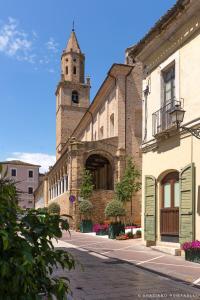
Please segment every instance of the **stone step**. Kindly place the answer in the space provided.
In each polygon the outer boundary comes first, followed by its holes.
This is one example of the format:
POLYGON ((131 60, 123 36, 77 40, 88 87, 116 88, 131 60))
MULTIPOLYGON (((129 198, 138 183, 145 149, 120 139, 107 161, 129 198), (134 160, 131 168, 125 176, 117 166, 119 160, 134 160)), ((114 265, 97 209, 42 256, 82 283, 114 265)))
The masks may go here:
POLYGON ((163 253, 169 254, 175 256, 181 256, 181 250, 182 249, 168 246, 155 245, 157 246, 151 246, 152 249, 163 253))

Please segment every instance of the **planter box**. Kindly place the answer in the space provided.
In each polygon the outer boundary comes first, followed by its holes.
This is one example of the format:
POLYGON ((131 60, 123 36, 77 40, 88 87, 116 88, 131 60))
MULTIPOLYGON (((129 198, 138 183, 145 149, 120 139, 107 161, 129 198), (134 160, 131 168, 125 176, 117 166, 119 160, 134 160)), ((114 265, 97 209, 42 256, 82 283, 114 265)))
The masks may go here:
POLYGON ((191 261, 196 263, 200 263, 200 249, 193 249, 189 250, 185 250, 185 258, 187 261, 191 261))
POLYGON ((125 234, 125 228, 123 224, 119 223, 113 223, 115 224, 110 224, 109 227, 108 232, 108 236, 110 239, 114 239, 117 237, 115 236, 119 236, 120 232, 121 233, 125 234))
POLYGON ((83 220, 82 222, 81 220, 80 227, 80 232, 85 233, 93 232, 92 231, 92 229, 93 225, 91 220, 83 220))
POLYGON ((96 235, 105 236, 103 235, 108 235, 108 230, 102 229, 100 229, 97 233, 96 231, 96 235))

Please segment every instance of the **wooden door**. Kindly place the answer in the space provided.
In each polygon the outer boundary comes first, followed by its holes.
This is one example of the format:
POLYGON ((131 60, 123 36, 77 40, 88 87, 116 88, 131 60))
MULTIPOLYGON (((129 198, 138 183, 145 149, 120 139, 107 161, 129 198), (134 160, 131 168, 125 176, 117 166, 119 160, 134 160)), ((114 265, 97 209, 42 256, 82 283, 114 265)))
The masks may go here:
POLYGON ((161 183, 161 192, 162 198, 160 214, 160 234, 164 236, 179 236, 179 210, 180 196, 179 177, 179 173, 177 172, 173 172, 168 174, 164 177, 164 178, 161 183))

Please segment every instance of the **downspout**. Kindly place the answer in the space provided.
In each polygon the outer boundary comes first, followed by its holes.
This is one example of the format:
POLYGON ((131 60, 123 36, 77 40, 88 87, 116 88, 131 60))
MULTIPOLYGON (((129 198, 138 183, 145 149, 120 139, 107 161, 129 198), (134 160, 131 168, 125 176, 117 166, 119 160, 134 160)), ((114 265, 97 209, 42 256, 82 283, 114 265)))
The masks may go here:
MULTIPOLYGON (((134 65, 130 70, 125 76, 125 100, 124 98, 125 102, 125 154, 126 152, 126 148, 127 138, 126 134, 127 136, 127 80, 129 75, 131 74, 134 67, 134 65)), ((132 197, 131 200, 131 215, 132 217, 133 208, 132 197)))

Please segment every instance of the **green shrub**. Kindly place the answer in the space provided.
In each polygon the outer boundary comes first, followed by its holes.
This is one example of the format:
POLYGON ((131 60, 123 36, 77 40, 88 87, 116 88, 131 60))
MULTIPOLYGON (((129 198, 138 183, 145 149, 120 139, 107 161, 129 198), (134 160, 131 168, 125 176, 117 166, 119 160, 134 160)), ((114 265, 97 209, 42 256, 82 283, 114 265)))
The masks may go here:
POLYGON ((48 212, 51 214, 56 214, 60 215, 60 205, 57 203, 56 202, 52 202, 48 207, 48 212))
POLYGON ((81 214, 86 217, 90 215, 92 211, 93 207, 93 204, 88 200, 84 200, 80 202, 79 207, 80 214, 81 214))
POLYGON ((141 230, 137 230, 136 232, 136 236, 139 237, 141 237, 141 233, 142 235, 141 230))
POLYGON ((117 200, 112 200, 112 201, 108 203, 105 209, 105 213, 106 217, 113 217, 124 216, 126 213, 124 208, 122 202, 121 202, 117 200))
POLYGON ((42 214, 45 214, 45 218, 40 218, 41 212, 37 210, 22 211, 17 204, 18 196, 14 183, 4 178, 0 178, 0 299, 10 300, 14 299, 23 300, 37 300, 42 299, 41 294, 45 294, 51 300, 53 294, 57 300, 67 299, 65 295, 70 292, 68 277, 59 278, 58 276, 54 276, 53 272, 58 266, 64 270, 72 270, 75 266, 75 262, 72 256, 66 251, 59 249, 55 249, 52 243, 54 239, 62 237, 62 230, 69 230, 69 223, 57 214, 51 214, 43 211, 42 214))
POLYGON ((90 171, 85 169, 84 168, 82 175, 82 180, 80 190, 80 195, 84 200, 88 200, 90 197, 93 191, 94 186, 93 184, 92 175, 90 171))
POLYGON ((126 234, 127 235, 129 239, 133 239, 134 237, 134 235, 131 231, 126 234))

